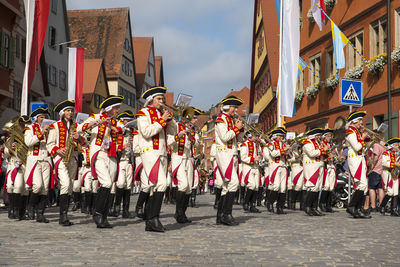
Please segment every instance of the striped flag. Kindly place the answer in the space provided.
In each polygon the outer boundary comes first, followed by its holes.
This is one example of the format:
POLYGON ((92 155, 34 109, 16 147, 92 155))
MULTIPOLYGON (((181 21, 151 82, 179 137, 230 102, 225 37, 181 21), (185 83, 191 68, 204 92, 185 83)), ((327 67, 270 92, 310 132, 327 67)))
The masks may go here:
POLYGON ((324 26, 325 22, 325 14, 321 10, 325 11, 325 5, 324 0, 312 0, 312 13, 315 21, 318 25, 321 31, 322 31, 322 27, 324 26), (318 4, 319 6, 319 7, 317 6, 318 4))
POLYGON ((32 84, 40 59, 43 47, 47 29, 49 10, 49 0, 24 0, 25 13, 26 17, 26 59, 21 98, 21 115, 28 115, 28 94, 32 84))
POLYGON ((75 106, 76 112, 82 112, 82 107, 83 85, 84 61, 84 48, 69 48, 68 63, 68 100, 75 100, 75 106))

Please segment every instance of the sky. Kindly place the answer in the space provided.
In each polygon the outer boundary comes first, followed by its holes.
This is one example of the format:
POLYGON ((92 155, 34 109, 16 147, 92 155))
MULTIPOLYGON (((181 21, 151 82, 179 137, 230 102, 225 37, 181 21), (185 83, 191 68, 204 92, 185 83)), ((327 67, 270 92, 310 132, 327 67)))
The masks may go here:
POLYGON ((225 97, 232 90, 240 90, 245 86, 250 88, 252 25, 254 6, 254 0, 67 0, 67 9, 83 9, 129 7, 130 11, 132 31, 133 36, 142 37, 154 37, 155 55, 163 57, 165 86, 175 93, 175 100, 179 92, 193 96, 191 104, 197 108, 207 110, 225 97))

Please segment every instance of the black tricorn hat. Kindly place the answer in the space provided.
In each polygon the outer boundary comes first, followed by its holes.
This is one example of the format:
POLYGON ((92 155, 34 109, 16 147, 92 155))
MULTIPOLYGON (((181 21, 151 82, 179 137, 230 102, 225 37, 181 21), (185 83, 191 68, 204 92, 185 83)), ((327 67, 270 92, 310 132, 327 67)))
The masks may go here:
POLYGON ((31 121, 30 117, 26 115, 23 115, 19 117, 18 120, 20 123, 27 123, 31 121))
POLYGON ((366 112, 364 111, 355 111, 351 113, 350 113, 348 117, 347 116, 347 121, 352 121, 356 119, 364 117, 366 114, 366 112))
POLYGON ((128 110, 123 112, 119 114, 118 113, 117 119, 131 119, 135 118, 135 114, 128 110))
POLYGON ((315 128, 310 130, 306 133, 308 136, 313 135, 322 134, 324 133, 324 129, 320 128, 315 128))
POLYGON ((330 128, 325 128, 327 129, 324 129, 322 134, 324 135, 327 134, 333 134, 334 133, 334 129, 330 128))
POLYGON ((46 115, 50 116, 50 113, 48 109, 49 108, 39 107, 37 109, 33 111, 30 115, 30 117, 35 117, 39 115, 46 115))
POLYGON ((115 106, 121 104, 124 98, 122 95, 112 95, 108 97, 99 105, 100 110, 101 109, 104 109, 115 106))
POLYGON ((243 100, 235 96, 231 95, 232 96, 229 96, 225 98, 220 102, 222 105, 233 106, 239 106, 243 104, 243 100))
POLYGON ((150 96, 157 94, 165 94, 167 90, 167 88, 165 87, 153 87, 147 90, 142 94, 142 98, 146 99, 150 96))
POLYGON ((74 110, 75 106, 75 101, 73 100, 65 100, 57 104, 55 108, 54 107, 54 112, 59 112, 67 108, 73 108, 74 110))
POLYGON ((400 143, 400 138, 392 138, 388 140, 386 144, 389 145, 391 145, 395 143, 400 143))

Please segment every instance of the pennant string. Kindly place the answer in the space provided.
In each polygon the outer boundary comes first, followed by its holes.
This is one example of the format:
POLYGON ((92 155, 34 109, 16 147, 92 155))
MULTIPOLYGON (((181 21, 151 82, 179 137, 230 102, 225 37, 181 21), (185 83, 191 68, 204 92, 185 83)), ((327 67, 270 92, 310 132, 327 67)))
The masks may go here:
MULTIPOLYGON (((348 43, 353 49, 361 58, 364 63, 368 66, 369 64, 368 60, 364 57, 358 49, 349 41, 348 42, 348 43)), ((332 20, 320 6, 318 3, 317 6, 324 14, 328 19, 334 23, 332 20)), ((347 36, 346 38, 348 39, 347 36)), ((335 24, 336 26, 336 23, 335 24)))

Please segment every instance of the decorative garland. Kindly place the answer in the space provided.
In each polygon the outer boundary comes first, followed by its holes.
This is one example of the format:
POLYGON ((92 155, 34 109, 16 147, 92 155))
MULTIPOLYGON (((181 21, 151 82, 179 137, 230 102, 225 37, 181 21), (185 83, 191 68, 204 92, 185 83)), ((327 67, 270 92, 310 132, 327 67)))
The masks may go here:
POLYGON ((312 13, 312 9, 309 9, 307 13, 307 20, 308 18, 309 22, 314 23, 315 21, 315 20, 312 13))
POLYGON ((333 8, 335 5, 337 1, 335 0, 324 0, 325 6, 325 8, 330 10, 333 9, 333 8))

